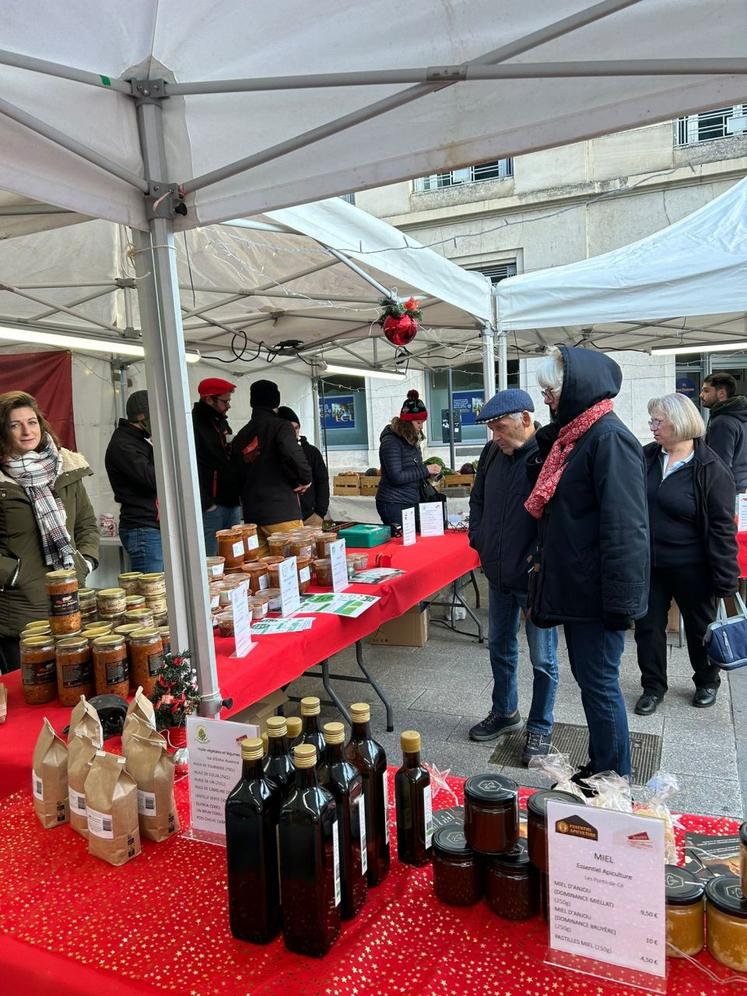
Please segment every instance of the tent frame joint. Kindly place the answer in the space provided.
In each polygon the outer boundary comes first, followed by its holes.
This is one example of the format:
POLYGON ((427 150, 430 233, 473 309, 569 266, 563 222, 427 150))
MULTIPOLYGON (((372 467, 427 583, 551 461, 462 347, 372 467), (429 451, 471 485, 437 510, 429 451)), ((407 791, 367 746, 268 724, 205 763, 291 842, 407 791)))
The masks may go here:
POLYGON ((186 215, 188 211, 180 184, 166 183, 159 181, 150 181, 148 191, 146 195, 146 216, 149 222, 158 219, 167 219, 171 220, 177 215, 186 215))
POLYGON ((143 104, 155 104, 169 97, 167 90, 168 80, 157 78, 150 79, 133 79, 129 81, 131 88, 131 94, 135 98, 137 107, 143 104))

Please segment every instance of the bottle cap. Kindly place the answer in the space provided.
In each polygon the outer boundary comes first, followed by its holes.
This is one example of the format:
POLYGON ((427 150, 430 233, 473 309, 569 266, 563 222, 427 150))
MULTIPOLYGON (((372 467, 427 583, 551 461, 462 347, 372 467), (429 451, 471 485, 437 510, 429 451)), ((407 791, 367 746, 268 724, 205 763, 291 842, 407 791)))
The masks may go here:
POLYGON ((242 760, 258 760, 262 758, 264 753, 264 746, 260 738, 244 738, 241 742, 241 752, 242 760))
POLYGON ((421 737, 419 732, 412 730, 406 730, 401 733, 401 745, 403 752, 410 753, 420 752, 421 747, 421 737))
POLYGON ((291 739, 295 739, 300 735, 302 728, 302 719, 296 716, 286 717, 287 734, 291 739))
POLYGON ((282 737, 287 735, 287 725, 285 717, 281 716, 272 716, 267 719, 266 724, 268 737, 282 737))
POLYGON ((314 696, 309 696, 301 699, 300 703, 302 716, 312 716, 320 714, 320 701, 318 697, 314 696))
POLYGON ((293 750, 293 760, 296 768, 314 768, 317 762, 317 754, 316 747, 311 744, 302 744, 297 746, 293 750))
POLYGON ((355 703, 350 706, 351 721, 356 722, 370 722, 370 705, 367 703, 355 703))
POLYGON ((344 736, 345 732, 343 723, 338 722, 331 722, 324 724, 323 729, 324 737, 327 744, 340 744, 344 742, 344 736))

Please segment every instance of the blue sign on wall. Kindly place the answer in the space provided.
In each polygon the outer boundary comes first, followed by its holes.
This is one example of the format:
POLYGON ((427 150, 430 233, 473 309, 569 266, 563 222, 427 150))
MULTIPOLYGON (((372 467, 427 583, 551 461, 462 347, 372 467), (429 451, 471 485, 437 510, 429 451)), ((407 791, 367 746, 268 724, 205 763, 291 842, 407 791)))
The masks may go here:
POLYGON ((324 428, 328 430, 343 429, 356 429, 354 395, 338 395, 332 396, 326 395, 320 402, 321 415, 324 428))
POLYGON ((453 392, 452 399, 453 409, 461 414, 461 426, 473 426, 477 424, 475 420, 484 404, 484 392, 481 388, 472 390, 460 391, 453 392))

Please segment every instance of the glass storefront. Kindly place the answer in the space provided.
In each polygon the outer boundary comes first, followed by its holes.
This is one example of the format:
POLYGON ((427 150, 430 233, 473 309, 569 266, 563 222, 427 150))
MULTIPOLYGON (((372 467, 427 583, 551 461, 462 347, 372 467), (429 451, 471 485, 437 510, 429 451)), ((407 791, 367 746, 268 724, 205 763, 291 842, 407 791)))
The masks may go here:
MULTIPOLYGON (((481 362, 452 368, 452 417, 455 434, 455 445, 472 447, 485 443, 486 435, 485 427, 474 420, 485 402, 483 386, 483 371, 481 362)), ((428 442, 433 445, 449 445, 451 430, 449 415, 448 390, 448 371, 442 368, 427 375, 428 442)), ((508 387, 519 387, 519 360, 508 360, 508 387)), ((498 372, 496 367, 496 383, 498 379, 498 372)))

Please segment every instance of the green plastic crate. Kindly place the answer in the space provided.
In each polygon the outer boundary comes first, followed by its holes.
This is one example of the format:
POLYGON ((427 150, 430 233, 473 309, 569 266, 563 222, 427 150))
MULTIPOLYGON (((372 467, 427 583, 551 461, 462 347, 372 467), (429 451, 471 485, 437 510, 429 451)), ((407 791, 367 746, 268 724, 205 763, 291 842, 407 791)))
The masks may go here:
POLYGON ((338 538, 345 539, 347 547, 362 548, 369 548, 386 543, 391 539, 391 531, 390 526, 369 524, 358 524, 338 531, 338 538))

